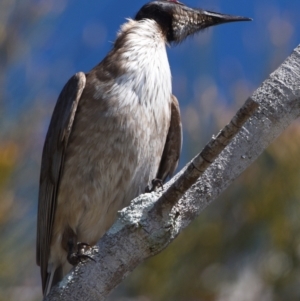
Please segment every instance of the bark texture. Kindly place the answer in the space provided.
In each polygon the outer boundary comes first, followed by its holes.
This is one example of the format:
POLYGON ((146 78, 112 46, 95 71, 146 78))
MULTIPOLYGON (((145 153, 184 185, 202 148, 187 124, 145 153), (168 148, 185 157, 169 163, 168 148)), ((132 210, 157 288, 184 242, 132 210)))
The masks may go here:
MULTIPOLYGON (((198 169, 202 174, 200 178, 195 177, 196 183, 189 182, 188 165, 173 178, 164 188, 164 193, 168 192, 169 197, 162 196, 162 192, 158 192, 142 195, 132 201, 130 206, 120 211, 117 221, 99 242, 92 252, 96 263, 90 260, 77 266, 64 279, 44 300, 50 301, 83 300, 95 301, 104 300, 111 291, 137 266, 147 258, 161 251, 208 205, 220 195, 263 151, 276 137, 300 115, 300 45, 294 51, 278 69, 270 75, 254 93, 248 103, 253 101, 260 106, 248 121, 239 129, 238 133, 224 150, 220 153, 212 164, 206 164, 207 169, 202 173, 204 169, 198 169), (182 190, 178 195, 178 183, 183 187, 189 188, 184 195, 182 190), (186 181, 179 177, 187 177, 186 181), (176 196, 170 199, 170 195, 176 196)), ((214 156, 214 149, 206 155, 214 156)), ((194 164, 200 158, 195 157, 194 164)))

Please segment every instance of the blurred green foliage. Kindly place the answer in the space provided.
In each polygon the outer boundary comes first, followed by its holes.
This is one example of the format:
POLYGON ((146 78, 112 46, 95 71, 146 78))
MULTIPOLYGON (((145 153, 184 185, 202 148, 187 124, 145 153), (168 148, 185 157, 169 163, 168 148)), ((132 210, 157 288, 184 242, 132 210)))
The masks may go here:
POLYGON ((0 202, 0 228, 10 217, 10 212, 12 205, 12 199, 9 195, 5 195, 6 191, 6 185, 17 163, 18 150, 18 146, 13 143, 9 143, 0 145, 0 194, 4 196, 5 201, 0 202))

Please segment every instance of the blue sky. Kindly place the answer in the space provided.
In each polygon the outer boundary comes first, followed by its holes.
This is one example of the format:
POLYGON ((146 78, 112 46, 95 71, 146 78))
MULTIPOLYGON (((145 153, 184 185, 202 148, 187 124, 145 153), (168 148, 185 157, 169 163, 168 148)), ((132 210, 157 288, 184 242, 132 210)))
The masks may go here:
MULTIPOLYGON (((235 23, 218 26, 206 30, 189 39, 180 45, 168 50, 170 63, 175 84, 174 89, 183 104, 190 102, 195 98, 192 91, 198 77, 205 76, 213 78, 226 100, 230 102, 230 85, 238 79, 243 79, 254 89, 292 50, 300 40, 300 23, 298 15, 300 8, 300 1, 296 0, 285 1, 279 0, 248 1, 244 0, 212 1, 205 0, 201 1, 190 0, 185 2, 189 6, 226 13, 252 17, 252 22, 235 23)), ((65 0, 61 1, 52 0, 38 2, 46 11, 41 19, 31 25, 25 26, 24 36, 30 46, 10 68, 8 80, 14 83, 9 84, 9 95, 14 95, 13 111, 18 110, 17 106, 25 101, 30 103, 35 97, 43 97, 43 91, 50 94, 53 102, 67 79, 74 73, 78 71, 87 71, 100 61, 110 49, 120 25, 124 22, 126 17, 133 17, 145 1, 95 1, 84 4, 78 0, 69 1, 65 0), (32 88, 31 82, 37 82, 36 86, 32 88)))

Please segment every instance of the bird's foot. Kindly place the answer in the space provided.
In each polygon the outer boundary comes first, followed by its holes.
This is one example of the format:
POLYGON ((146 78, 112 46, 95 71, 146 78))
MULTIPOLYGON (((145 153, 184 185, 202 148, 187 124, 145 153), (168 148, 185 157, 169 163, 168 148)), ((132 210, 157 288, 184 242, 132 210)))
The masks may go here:
POLYGON ((145 192, 148 193, 155 191, 157 191, 157 189, 162 188, 163 191, 163 181, 159 179, 156 178, 151 181, 151 186, 149 185, 146 187, 145 192))
POLYGON ((95 261, 90 255, 91 253, 92 247, 86 243, 78 242, 77 245, 77 251, 68 254, 67 259, 70 264, 74 266, 88 259, 95 261))

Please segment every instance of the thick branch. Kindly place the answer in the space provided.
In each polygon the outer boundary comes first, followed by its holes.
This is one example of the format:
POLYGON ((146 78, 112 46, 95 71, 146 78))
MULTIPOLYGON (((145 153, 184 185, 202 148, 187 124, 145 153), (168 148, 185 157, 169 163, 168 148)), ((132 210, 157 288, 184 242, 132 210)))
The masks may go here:
MULTIPOLYGON (((96 263, 90 261, 79 265, 55 288, 45 300, 84 300, 95 301, 104 300, 111 290, 115 287, 138 265, 148 257, 161 251, 211 202, 243 171, 248 167, 279 134, 300 115, 300 46, 298 46, 292 54, 254 93, 250 99, 259 104, 259 108, 228 146, 221 153, 197 181, 177 202, 173 202, 169 197, 159 205, 154 205, 162 193, 154 193, 142 195, 132 201, 131 205, 121 211, 116 222, 100 241, 94 251, 96 263), (161 210, 153 210, 154 206, 161 210)), ((182 181, 181 176, 186 172, 187 166, 173 178, 165 187, 171 194, 169 187, 176 181, 182 181)), ((199 160, 195 158, 193 163, 198 165, 199 160)), ((208 155, 215 156, 208 150, 208 155)), ((202 167, 198 169, 202 171, 202 167)))
POLYGON ((240 130, 245 123, 253 114, 259 105, 250 98, 249 98, 240 110, 236 114, 230 122, 230 123, 223 128, 216 137, 212 137, 208 144, 204 148, 187 166, 184 172, 163 193, 159 200, 158 200, 154 206, 155 210, 160 211, 162 206, 165 206, 167 202, 169 205, 174 206, 177 202, 184 194, 197 180, 222 152, 240 130))

